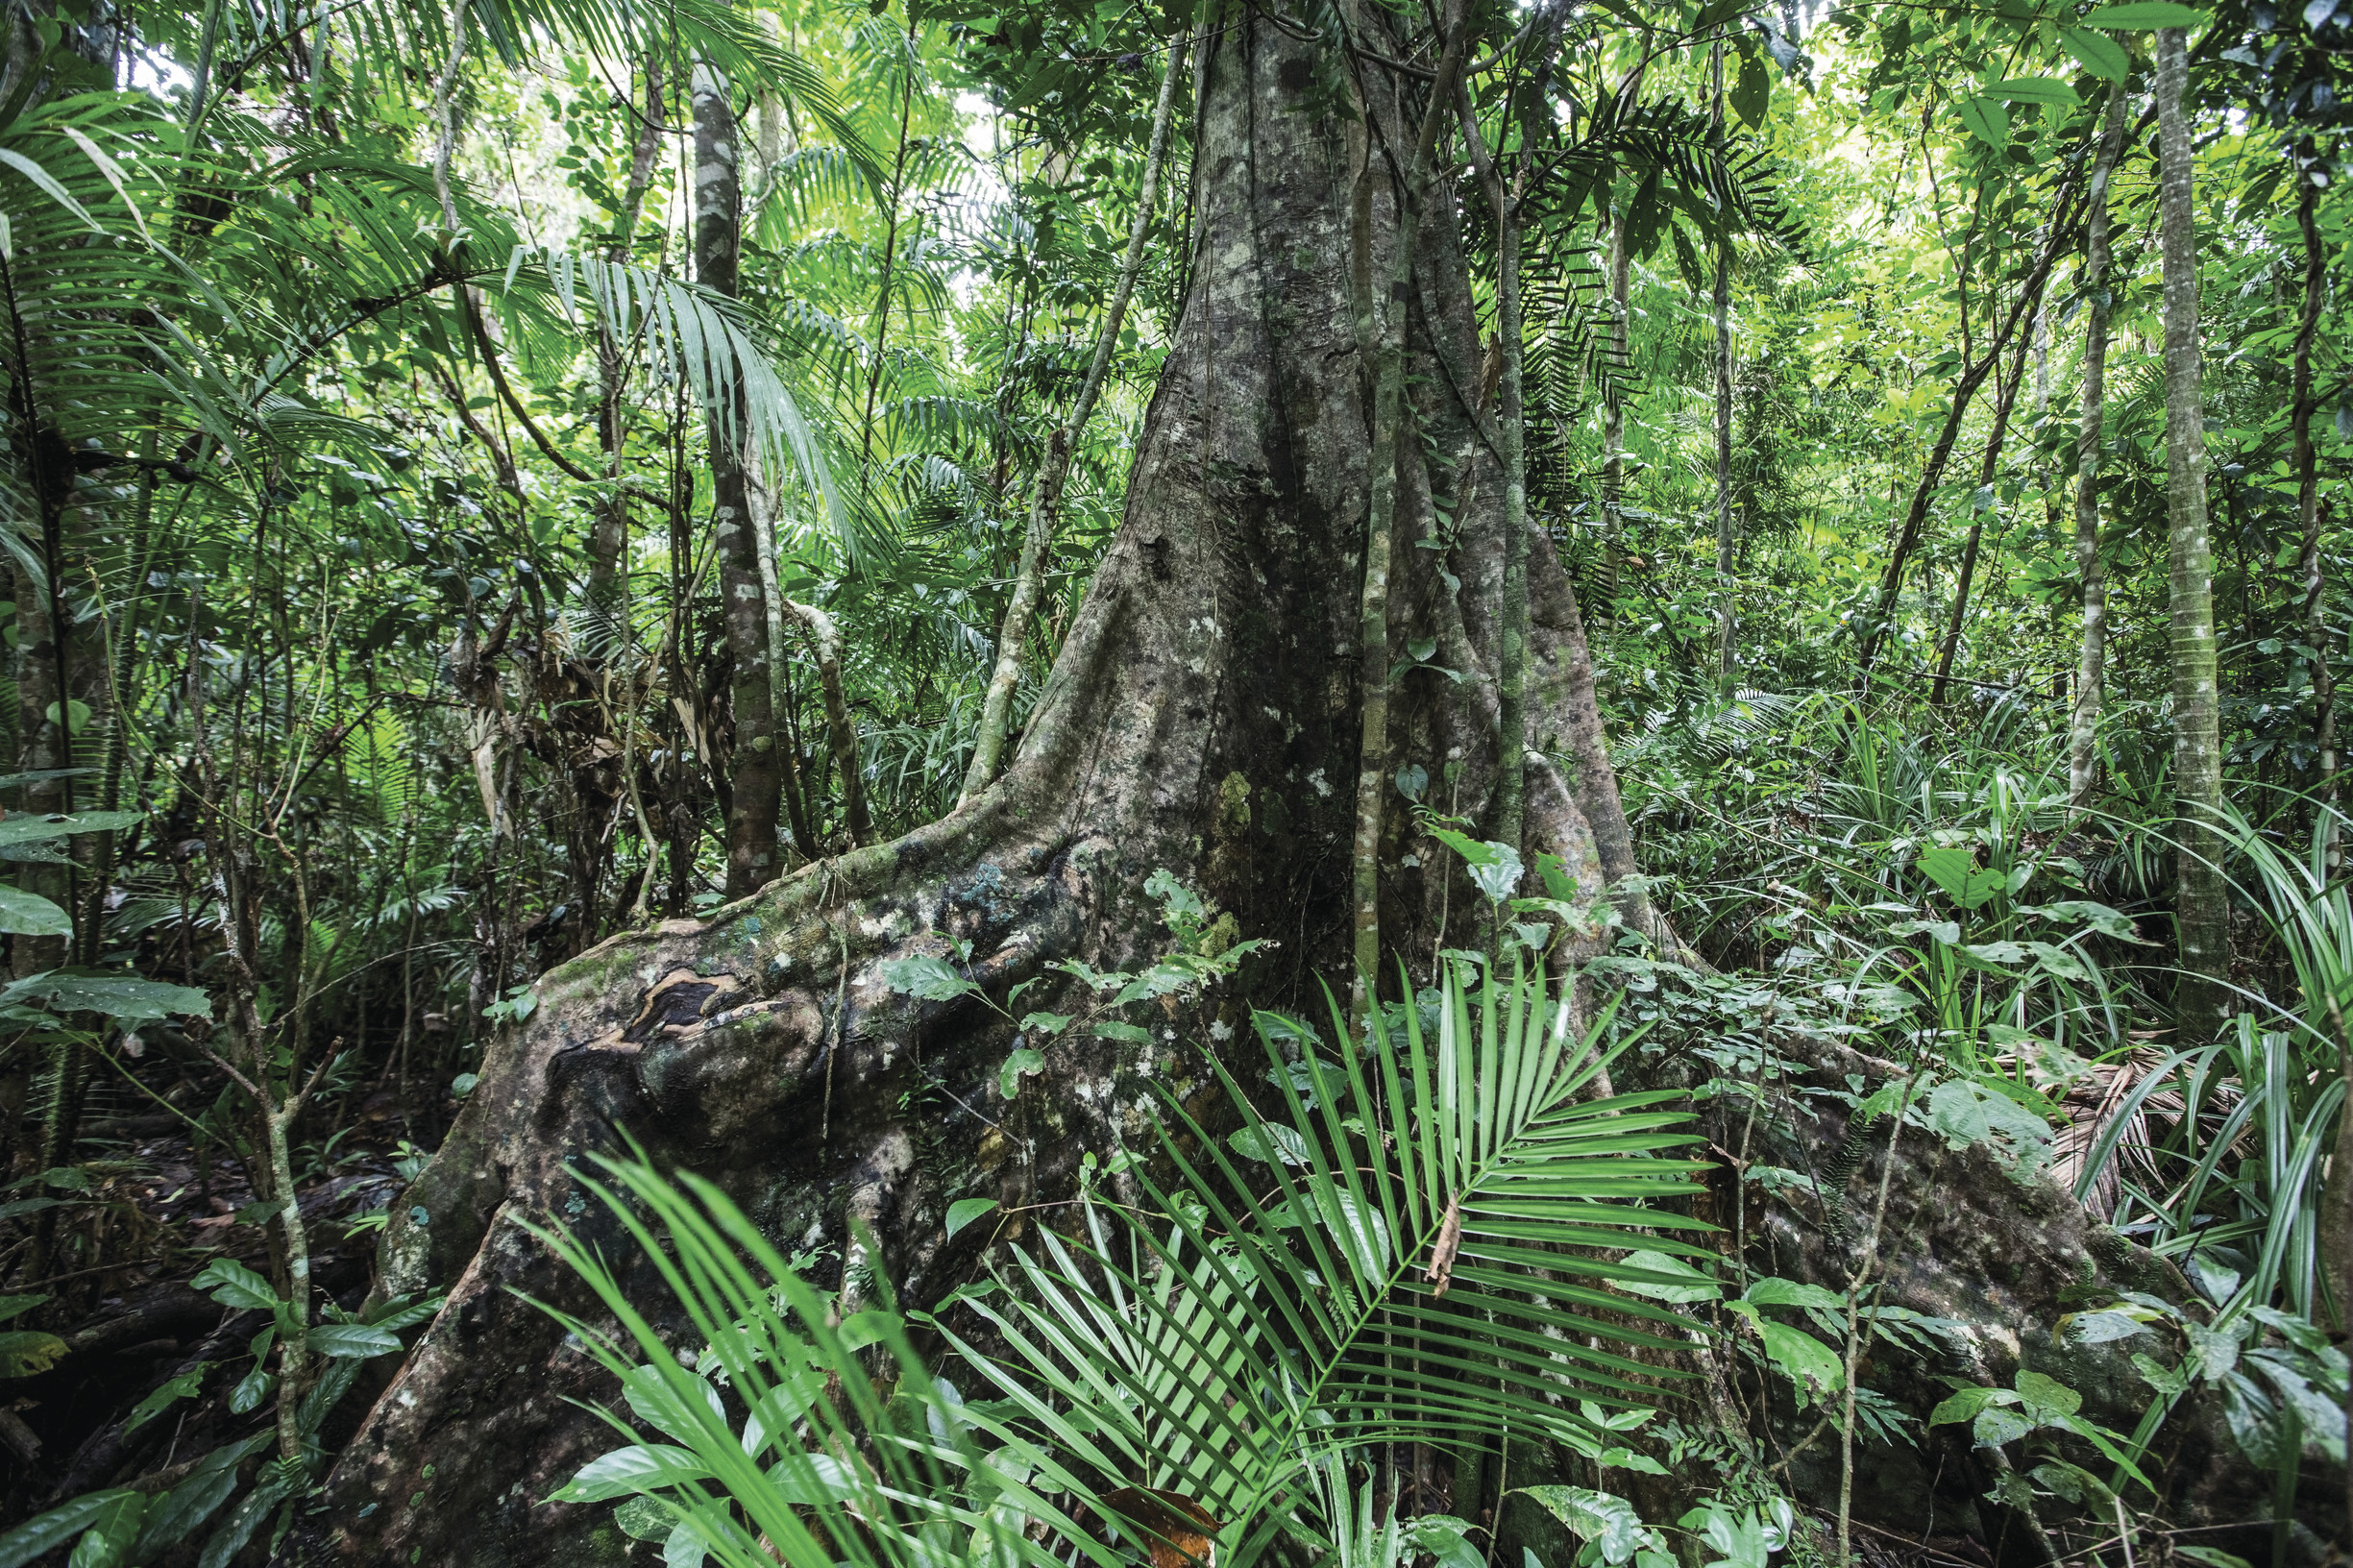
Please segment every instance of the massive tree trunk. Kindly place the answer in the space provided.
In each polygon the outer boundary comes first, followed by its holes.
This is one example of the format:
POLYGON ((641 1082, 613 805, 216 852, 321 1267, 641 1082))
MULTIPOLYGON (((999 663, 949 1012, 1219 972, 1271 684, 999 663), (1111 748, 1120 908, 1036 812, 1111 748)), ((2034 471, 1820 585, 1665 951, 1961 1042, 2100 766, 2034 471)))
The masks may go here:
MULTIPOLYGON (((1385 178, 1360 208, 1336 61, 1278 20, 1231 12, 1204 31, 1193 171, 1194 279, 1140 442, 1125 516, 1005 776, 937 824, 808 869, 713 917, 617 938, 547 976, 530 1020, 496 1041, 447 1144, 393 1211, 380 1260, 382 1291, 447 1290, 449 1301, 341 1455, 327 1499, 284 1543, 282 1562, 516 1567, 620 1562, 626 1550, 605 1507, 543 1503, 584 1459, 610 1447, 611 1382, 528 1297, 592 1317, 598 1310, 529 1229, 575 1225, 662 1321, 659 1283, 575 1170, 628 1140, 717 1182, 784 1248, 870 1265, 907 1301, 930 1302, 981 1269, 986 1226, 944 1236, 946 1206, 969 1194, 1025 1203, 1067 1189, 1080 1158, 1140 1141, 1152 1110, 1145 1076, 1186 1099, 1213 1085, 1204 1053, 1247 1031, 1243 1003, 1319 1005, 1314 982, 1346 974, 1354 929, 1352 853, 1364 674, 1360 638, 1379 342, 1358 330, 1350 275, 1386 276, 1402 208, 1385 178), (1036 977, 1018 1011, 1066 1006, 1057 958, 1124 968, 1164 945, 1143 882, 1164 867, 1193 884, 1251 937, 1270 938, 1227 992, 1165 1008, 1147 1045, 1069 1036, 1045 1043, 1046 1071, 1008 1105, 995 1086, 1014 1030, 973 999, 918 1003, 889 990, 881 964, 915 953, 949 958, 996 997, 1036 977), (1351 245, 1352 218, 1370 228, 1370 258, 1351 245)), ((1478 424, 1478 339, 1452 201, 1429 200, 1400 307, 1410 435, 1397 444, 1396 531, 1434 537, 1445 504, 1451 548, 1397 550, 1387 625, 1399 639, 1434 639, 1462 682, 1416 670, 1395 677, 1382 770, 1424 766, 1441 805, 1488 824, 1496 809, 1497 648, 1507 488, 1478 424)), ((1954 1318, 1976 1347, 1955 1373, 2004 1382, 2022 1357, 2040 1367, 2064 1288, 2104 1281, 2172 1290, 2179 1282, 2120 1238, 2094 1234, 2064 1194, 1918 1136, 1904 1143, 1881 1257, 1888 1302, 1954 1318)), ((1633 871, 1632 848, 1604 747, 1578 606, 1546 536, 1529 538, 1530 736, 1522 853, 1557 852, 1588 899, 1633 871)), ((1870 1181, 1875 1142, 1810 1096, 1776 1092, 1764 1116, 1738 1095, 1713 1101, 1713 1147, 1831 1178, 1769 1204, 1728 1168, 1716 1180, 1708 1212, 1777 1271, 1844 1285, 1857 1240, 1840 1179, 1870 1181)), ((1471 889, 1391 810, 1379 842, 1384 950, 1428 954, 1441 917, 1473 930, 1471 889)), ((1929 1531, 1978 1508, 1976 1459, 1940 1428, 1925 1460, 1870 1453, 1858 1516, 1929 1531)), ((2179 1454, 2187 1483, 2234 1482, 2189 1516, 2237 1516, 2244 1471, 2196 1444, 2179 1454)), ((1899 1068, 1796 1041, 1813 1083, 1839 1088, 1899 1068)), ((2128 1423, 2138 1385, 2103 1360, 2086 1412, 2128 1423)), ((1926 1367, 1873 1375, 1921 1417, 1948 1389, 1926 1367)), ((1360 99, 1392 128, 1419 117, 1393 79, 1369 71, 1360 99)), ((1672 943, 1636 891, 1625 892, 1627 922, 1672 943)), ((1816 1459, 1791 1475, 1814 1498, 1838 1487, 1816 1459)))
MULTIPOLYGON (((451 1300, 337 1466, 331 1534, 301 1536, 295 1555, 355 1562, 521 1563, 595 1561, 614 1549, 605 1510, 540 1503, 609 1433, 569 1399, 611 1392, 552 1321, 513 1292, 587 1310, 526 1225, 571 1221, 627 1255, 569 1167, 629 1138, 723 1184, 786 1245, 846 1251, 852 1223, 871 1226, 882 1268, 908 1299, 932 1299, 978 1267, 981 1231, 946 1240, 941 1216, 957 1196, 1049 1193, 1089 1151, 1107 1153, 1143 1129, 1141 1076, 1208 1085, 1202 1051, 1247 1020, 1239 1002, 1311 1001, 1318 977, 1342 978, 1350 962, 1353 798, 1360 698, 1358 635, 1373 384, 1352 316, 1348 129, 1327 111, 1339 61, 1264 18, 1232 18, 1204 43, 1193 177, 1194 281, 1143 432, 1125 516, 1005 776, 940 823, 807 870, 714 916, 616 940, 548 975, 529 1023, 497 1041, 448 1143, 395 1211, 381 1259, 385 1290, 448 1289, 451 1300), (1194 884, 1249 936, 1272 939, 1227 994, 1169 1016, 1150 1048, 1071 1038, 1050 1043, 1046 1076, 1007 1108, 994 1088, 1013 1030, 975 1002, 914 1003, 883 985, 879 962, 970 942, 969 972, 994 993, 1044 972, 1020 1008, 1057 1007, 1052 960, 1078 956, 1106 968, 1157 953, 1164 938, 1141 884, 1163 867, 1194 884)), ((1407 539, 1434 532, 1434 495, 1453 508, 1453 551, 1399 550, 1391 625, 1443 643, 1467 682, 1415 670, 1396 678, 1384 771, 1421 763, 1443 803, 1483 819, 1496 772, 1495 625, 1447 584, 1498 578, 1506 485, 1476 428, 1478 334, 1451 202, 1430 202, 1404 317, 1413 441, 1400 442, 1396 524, 1407 539)), ((1591 677, 1568 584, 1541 535, 1531 544, 1532 734, 1584 759, 1574 786, 1557 765, 1529 765, 1522 850, 1559 853, 1588 899, 1633 866, 1591 709, 1591 677), (1580 801, 1604 820, 1604 853, 1580 801)), ((1382 840, 1385 947, 1427 953, 1442 908, 1461 940, 1475 896, 1430 844, 1411 864, 1401 812, 1382 840)), ((1377 277, 1398 240, 1393 185, 1371 203, 1377 277)), ((1366 99, 1419 116, 1376 71, 1366 99)))

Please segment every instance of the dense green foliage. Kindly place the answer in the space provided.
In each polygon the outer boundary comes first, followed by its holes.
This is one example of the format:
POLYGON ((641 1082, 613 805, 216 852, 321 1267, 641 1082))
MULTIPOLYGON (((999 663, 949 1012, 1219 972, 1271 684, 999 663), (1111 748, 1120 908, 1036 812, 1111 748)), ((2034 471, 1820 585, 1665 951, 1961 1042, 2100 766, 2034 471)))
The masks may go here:
MULTIPOLYGON (((681 1293, 716 1358, 682 1372, 576 1243, 638 1346, 586 1329, 645 1420, 686 1446, 622 1479, 573 1482, 573 1496, 644 1495, 635 1524, 736 1562, 1112 1562, 1094 1520, 1065 1507, 1115 1476, 1199 1500, 1227 1526, 1290 1510, 1285 1529, 1346 1564, 1472 1563, 1470 1506, 1376 1520, 1372 1450, 1470 1433, 1575 1452, 1591 1479, 1722 1455, 1686 1410, 1649 1450, 1603 1446, 1649 1419, 1655 1366, 1711 1305, 1774 1395, 1856 1433, 1904 1437, 1861 1383, 1864 1351, 1935 1332, 1792 1281, 1702 1276, 1682 1261, 1679 1115, 1611 1094, 1609 1051, 1689 1051, 1702 1103, 1769 1062, 1790 1029, 1819 1031, 1902 1066, 1900 1095, 1848 1108, 2048 1169, 2100 1220, 2189 1268, 2207 1300, 2104 1304, 2205 1359, 2155 1373, 2136 1433, 2079 1421, 2062 1387, 1966 1388, 1943 1418, 2038 1443, 2046 1493, 2115 1503, 2194 1378, 2229 1404, 2246 1454, 2292 1476, 2307 1448, 2339 1461, 2353 1205, 2337 1142, 2346 1105, 2353 938, 2336 830, 2353 385, 2341 127, 2353 12, 2017 1, 1981 8, 1469 7, 1498 153, 1547 168, 1521 252, 1529 509, 1584 604, 1612 752, 1653 894, 1714 974, 1673 964, 1630 934, 1591 967, 1624 996, 1589 1041, 1466 958, 1376 1025, 1380 1048, 1265 1015, 1279 1114, 1252 1083, 1232 1111, 1258 1140, 1002 1262, 921 1356, 889 1302, 838 1324, 811 1260, 780 1258, 716 1193, 615 1171, 617 1210, 688 1240, 681 1293), (2177 1029, 2179 478, 2169 470, 2151 28, 2187 28, 2232 1015, 2218 1039, 2177 1029), (2077 507, 2096 484, 2105 684, 2087 708, 2077 507), (2121 96, 2103 279, 2086 258, 2087 196, 2103 114, 2121 96), (1460 1246, 1471 1311, 1419 1317, 1420 1260, 1460 1246), (905 1535, 817 1537, 798 1508, 902 1509, 905 1535), (1532 1275, 1537 1227, 1622 1290, 1532 1275), (2105 405, 2089 415, 2082 371, 2096 322, 2108 335, 2105 405), (1729 343, 1729 468, 1718 482, 1718 356, 1729 343), (2069 772, 2071 724, 2097 742, 2088 794, 2069 772), (1558 1384, 1535 1394, 1486 1383, 1494 1363, 1558 1384), (1564 1242, 1560 1204, 1615 1207, 1564 1242)), ((789 758, 781 833, 791 866, 941 817, 958 801, 1020 554, 1032 483, 1071 409, 1105 313, 1141 186, 1166 54, 1212 17, 1185 7, 482 0, 306 10, 222 0, 182 12, 9 6, 0 77, 0 1379, 72 1367, 68 1335, 93 1311, 155 1281, 189 1278, 249 1327, 168 1378, 43 1416, 1 1508, 70 1504, 0 1553, 121 1563, 260 1551, 331 1449, 368 1360, 434 1303, 364 1303, 364 1247, 474 1083, 485 1041, 528 1017, 534 979, 618 930, 708 911, 729 886, 725 824, 754 741, 789 758), (749 469, 780 617, 783 707, 771 732, 743 734, 714 519, 715 450, 749 469), (698 260, 698 96, 740 121, 741 281, 718 287, 698 260), (221 1441, 161 1491, 105 1484, 174 1461, 121 1444, 184 1398, 221 1441), (67 1462, 93 1432, 124 1427, 104 1467, 67 1462)), ((1183 107, 1101 404, 1080 433, 1012 707, 1017 730, 1121 515, 1129 466, 1200 240, 1183 107)), ((1680 1524, 1724 1561, 1760 1564, 1796 1536, 1762 1463, 1726 1461, 1722 1495, 1680 1524)), ((1605 1487, 1529 1493, 1613 1565, 1671 1549, 1605 1487)), ((1450 133, 1439 185, 1458 202, 1490 331, 1503 233, 1450 133)))

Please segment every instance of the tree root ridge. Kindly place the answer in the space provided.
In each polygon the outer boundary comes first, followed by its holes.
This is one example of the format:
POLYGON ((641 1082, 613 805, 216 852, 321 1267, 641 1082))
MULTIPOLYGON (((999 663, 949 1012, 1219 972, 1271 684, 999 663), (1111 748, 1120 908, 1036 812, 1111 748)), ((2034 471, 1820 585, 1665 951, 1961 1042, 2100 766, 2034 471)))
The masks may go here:
MULTIPOLYGON (((2114 1536, 2112 1515, 2071 1516, 2069 1506, 2046 1496, 2036 1509, 2008 1509, 1987 1498, 2000 1481, 1994 1451, 1974 1448, 1968 1424, 1927 1427, 1927 1416, 1956 1385, 2011 1386, 2022 1368, 2055 1379, 2083 1396, 2082 1417, 2127 1435, 2158 1396, 2131 1362, 2136 1351, 2169 1366, 2178 1360, 2179 1335, 2166 1332, 2090 1345, 2060 1337, 2059 1318, 2126 1289, 2187 1305, 2199 1301, 2174 1265, 2095 1220, 2047 1174, 2017 1174, 1984 1142, 1954 1149, 1934 1134, 1907 1126, 1898 1143, 1875 1276, 1879 1302, 1943 1321, 1905 1346, 1867 1337, 1861 1382, 1911 1419, 1916 1443, 1883 1443, 1856 1433, 1854 1515, 1864 1523, 1914 1536, 1972 1534, 1992 1546, 2001 1563, 2043 1563, 2045 1530, 2062 1555, 2114 1536)), ((1743 1203, 1750 1268, 1843 1291, 1865 1255, 1874 1205, 1889 1156, 1884 1115, 1862 1131, 1837 1103, 1799 1085, 1770 1086, 1751 1126, 1748 1106, 1727 1095, 1710 1111, 1708 1132, 1719 1149, 1739 1150, 1752 1137, 1751 1162, 1807 1173, 1805 1185, 1771 1197, 1728 1167, 1714 1185, 1712 1218, 1730 1231, 1743 1203)), ((2273 1477, 2248 1460, 2232 1435, 2218 1392, 2199 1384, 2172 1411, 2141 1467, 2163 1489, 2157 1498, 2128 1486, 2131 1510, 2251 1560, 2269 1560, 2273 1477)), ((1777 1042, 1815 1088, 1877 1087, 1902 1070, 1817 1036, 1777 1042)), ((1787 1462, 1788 1485, 1801 1500, 1834 1509, 1841 1473, 1835 1430, 1787 1462)), ((2296 1496, 2297 1517, 2324 1541, 2343 1519, 2343 1471, 2307 1464, 2296 1496)), ((1764 1399, 1768 1460, 1780 1462, 1820 1419, 1782 1397, 1764 1399)), ((2085 1445, 2073 1458, 2102 1477, 2112 1467, 2085 1445)))
MULTIPOLYGON (((573 1401, 604 1395, 601 1371, 529 1298, 596 1320, 596 1308, 527 1227, 565 1224, 602 1247, 667 1331, 686 1332, 626 1234, 581 1187, 597 1157, 640 1147, 660 1165, 686 1164, 719 1183, 788 1252, 831 1246, 839 1263, 878 1267, 919 1299, 944 1269, 968 1262, 978 1237, 952 1251, 940 1230, 944 1179, 1024 1192, 1119 1134, 1104 1115, 1118 1094, 1075 1093, 1063 1130, 1026 1169, 1007 1139, 993 1079, 1013 1028, 978 999, 919 1000, 893 991, 879 971, 893 958, 945 959, 1001 1005, 1008 989, 1086 949, 1111 847, 1099 840, 1035 841, 993 856, 938 854, 945 833, 853 856, 903 875, 911 862, 928 862, 928 876, 881 895, 852 896, 862 867, 819 866, 715 915, 614 939, 546 976, 529 1021, 498 1039, 445 1148, 396 1205, 382 1251, 381 1293, 447 1287, 449 1300, 336 1466, 332 1529, 289 1538, 284 1562, 600 1560, 604 1510, 540 1503, 610 1440, 610 1428, 573 1401), (451 1476, 451 1454, 474 1455, 477 1476, 451 1476), (881 1238, 881 1258, 858 1256, 867 1237, 881 1238)), ((1114 1088, 1125 1067, 1109 1041, 1087 1040, 1048 1047, 1060 1082, 1114 1088)))

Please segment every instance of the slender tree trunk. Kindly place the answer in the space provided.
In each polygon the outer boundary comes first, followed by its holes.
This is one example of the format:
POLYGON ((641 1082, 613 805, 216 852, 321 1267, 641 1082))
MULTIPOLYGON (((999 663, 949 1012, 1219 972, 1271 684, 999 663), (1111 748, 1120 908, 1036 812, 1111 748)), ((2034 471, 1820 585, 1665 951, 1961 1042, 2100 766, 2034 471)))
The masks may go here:
POLYGON ((2023 377, 2030 338, 2020 336, 2006 383, 1998 377, 1995 415, 1980 464, 1977 488, 1972 502, 1972 517, 1957 576, 1948 628, 1940 647, 1931 683, 1930 703, 1942 705, 1960 638, 1980 550, 1985 517, 1996 505, 1994 491, 2008 426, 2023 377))
POLYGON ((2127 100, 2120 85, 2112 88, 2089 183, 2084 290, 2087 317, 2080 420, 2076 450, 2075 556, 2082 588, 2082 640, 2075 699, 2070 723, 2070 809, 2081 810, 2089 799, 2095 774, 2096 732, 2103 702, 2106 625, 2106 576, 2098 550, 2100 449, 2103 441, 2105 367, 2112 299, 2109 285, 2110 243, 2109 184, 2124 142, 2127 100))
MULTIPOLYGON (((895 151, 888 192, 883 253, 879 272, 876 322, 860 425, 860 445, 856 504, 862 512, 868 498, 876 411, 885 367, 901 219, 901 197, 910 139, 917 64, 911 57, 899 61, 905 75, 895 151)), ((910 13, 908 54, 912 57, 915 21, 910 13)))
POLYGON ((857 733, 847 708, 841 672, 839 633, 833 619, 818 607, 787 600, 784 605, 808 626, 812 638, 836 769, 841 776, 846 833, 853 847, 870 842, 872 836, 863 786, 862 760, 857 733))
POLYGON ((781 591, 776 570, 778 553, 773 526, 773 512, 767 486, 755 480, 748 486, 747 497, 760 578, 768 657, 767 669, 773 745, 778 765, 780 796, 796 846, 804 859, 818 859, 821 849, 805 809, 795 737, 790 723, 791 702, 785 623, 788 602, 781 591))
MULTIPOLYGON (((1503 593, 1498 639, 1499 762, 1493 830, 1496 840, 1521 850, 1524 781, 1530 735, 1527 708, 1529 605, 1524 392, 1524 330, 1520 272, 1522 234, 1519 194, 1486 149, 1467 88, 1458 84, 1457 93, 1467 150, 1496 220, 1498 256, 1496 323, 1499 369, 1496 410, 1497 447, 1505 479, 1503 593)), ((1508 135, 1509 108, 1507 103, 1498 145, 1508 135)))
MULTIPOLYGON (((1715 340, 1714 371, 1716 589, 1719 599, 1715 678, 1727 698, 1733 691, 1736 626, 1735 582, 1736 544, 1731 477, 1734 355, 1730 310, 1731 244, 1728 233, 1718 237, 1712 304, 1715 340)), ((1713 136, 1720 150, 1724 142, 1726 116, 1723 41, 1717 41, 1710 56, 1713 84, 1713 136)))
POLYGON ((2326 592, 2321 549, 2328 510, 2319 501, 2312 420, 2316 409, 2312 359, 2326 298, 2327 259, 2316 218, 2317 188, 2299 167, 2297 213, 2306 252, 2301 320, 2292 352, 2292 460, 2297 482, 2302 542, 2299 575, 2305 593, 2306 642, 2313 650, 2314 736, 2316 754, 2316 778, 2324 808, 2318 814, 2326 867, 2333 877, 2340 868, 2341 852, 2336 814, 2337 770, 2332 639, 2326 613, 2326 592))
POLYGON ((1605 620, 1612 614, 1620 586, 1624 553, 1625 417, 1624 388, 1630 350, 1630 257, 1627 241, 1626 215, 1622 209, 1614 214, 1610 232, 1608 269, 1609 276, 1611 364, 1606 368, 1603 406, 1605 453, 1602 484, 1603 544, 1597 585, 1596 618, 1605 620))
MULTIPOLYGON (((625 402, 629 366, 624 346, 609 322, 600 322, 597 348, 599 375, 598 434, 604 464, 605 490, 594 507, 589 544, 589 598, 592 605, 604 610, 621 598, 617 578, 626 568, 628 530, 626 493, 620 483, 625 436, 625 402)), ((650 55, 645 62, 643 106, 638 111, 628 177, 604 257, 610 264, 627 261, 663 137, 664 86, 659 58, 650 55)), ((625 641, 625 628, 620 628, 610 641, 625 641)))
MULTIPOLYGON (((747 895, 774 877, 778 868, 778 829, 782 782, 770 685, 771 649, 758 537, 750 513, 744 455, 745 411, 739 406, 728 419, 714 410, 709 419, 714 527, 726 636, 733 666, 731 695, 734 727, 727 832, 727 897, 747 895)), ((705 286, 729 298, 737 294, 741 209, 738 130, 726 81, 707 65, 696 64, 691 80, 695 135, 694 245, 697 279, 705 286)))
POLYGON ((2221 1021, 2228 967, 2228 894, 2222 867, 2220 754, 2202 400, 2197 229, 2193 195, 2186 31, 2163 28, 2157 32, 2156 93, 2160 127, 2160 222, 2163 251, 2169 527, 2170 543, 2169 646, 2172 678, 2177 858, 2176 915, 2181 973, 2176 1007, 2176 1040, 2185 1044, 2205 1042, 2221 1021))
POLYGON ((1100 328, 1089 370, 1068 418, 1052 432, 1038 474, 1015 587, 998 634, 994 666, 986 692, 972 756, 957 801, 961 807, 993 781, 1003 752, 1025 642, 1043 594, 1044 575, 1068 468, 1105 380, 1151 233, 1181 66, 1189 50, 1189 37, 1170 42, 1155 110, 1136 212, 1112 300, 1100 328))
POLYGON ((2022 326, 2030 303, 2038 297, 2071 226, 2068 216, 2072 182, 2071 174, 2052 198, 2053 213, 2046 245, 2022 285, 2017 299, 1976 358, 1968 361, 1953 387, 1947 417, 1932 447, 1891 546, 1889 559, 1858 635, 1858 673, 1865 680, 1893 625, 1909 558, 1920 543, 1936 490, 1960 434, 1971 402, 2022 326))

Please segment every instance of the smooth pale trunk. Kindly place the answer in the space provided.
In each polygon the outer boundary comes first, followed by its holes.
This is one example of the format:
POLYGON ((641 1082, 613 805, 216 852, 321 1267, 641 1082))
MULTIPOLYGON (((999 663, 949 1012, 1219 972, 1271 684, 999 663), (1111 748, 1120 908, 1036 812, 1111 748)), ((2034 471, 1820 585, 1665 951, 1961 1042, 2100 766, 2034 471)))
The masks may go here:
POLYGON ((2180 974, 2176 1002, 2176 1040, 2183 1044, 2202 1043, 2213 1037, 2227 1004, 2228 893, 2222 866, 2220 749, 2201 380, 2198 249, 2192 170, 2193 145, 2185 96, 2188 75, 2186 32, 2167 28, 2157 33, 2155 91, 2159 108, 2160 206, 2164 280, 2164 362, 2167 396, 2168 520, 2169 542, 2169 649, 2173 704, 2177 922, 2180 974))

